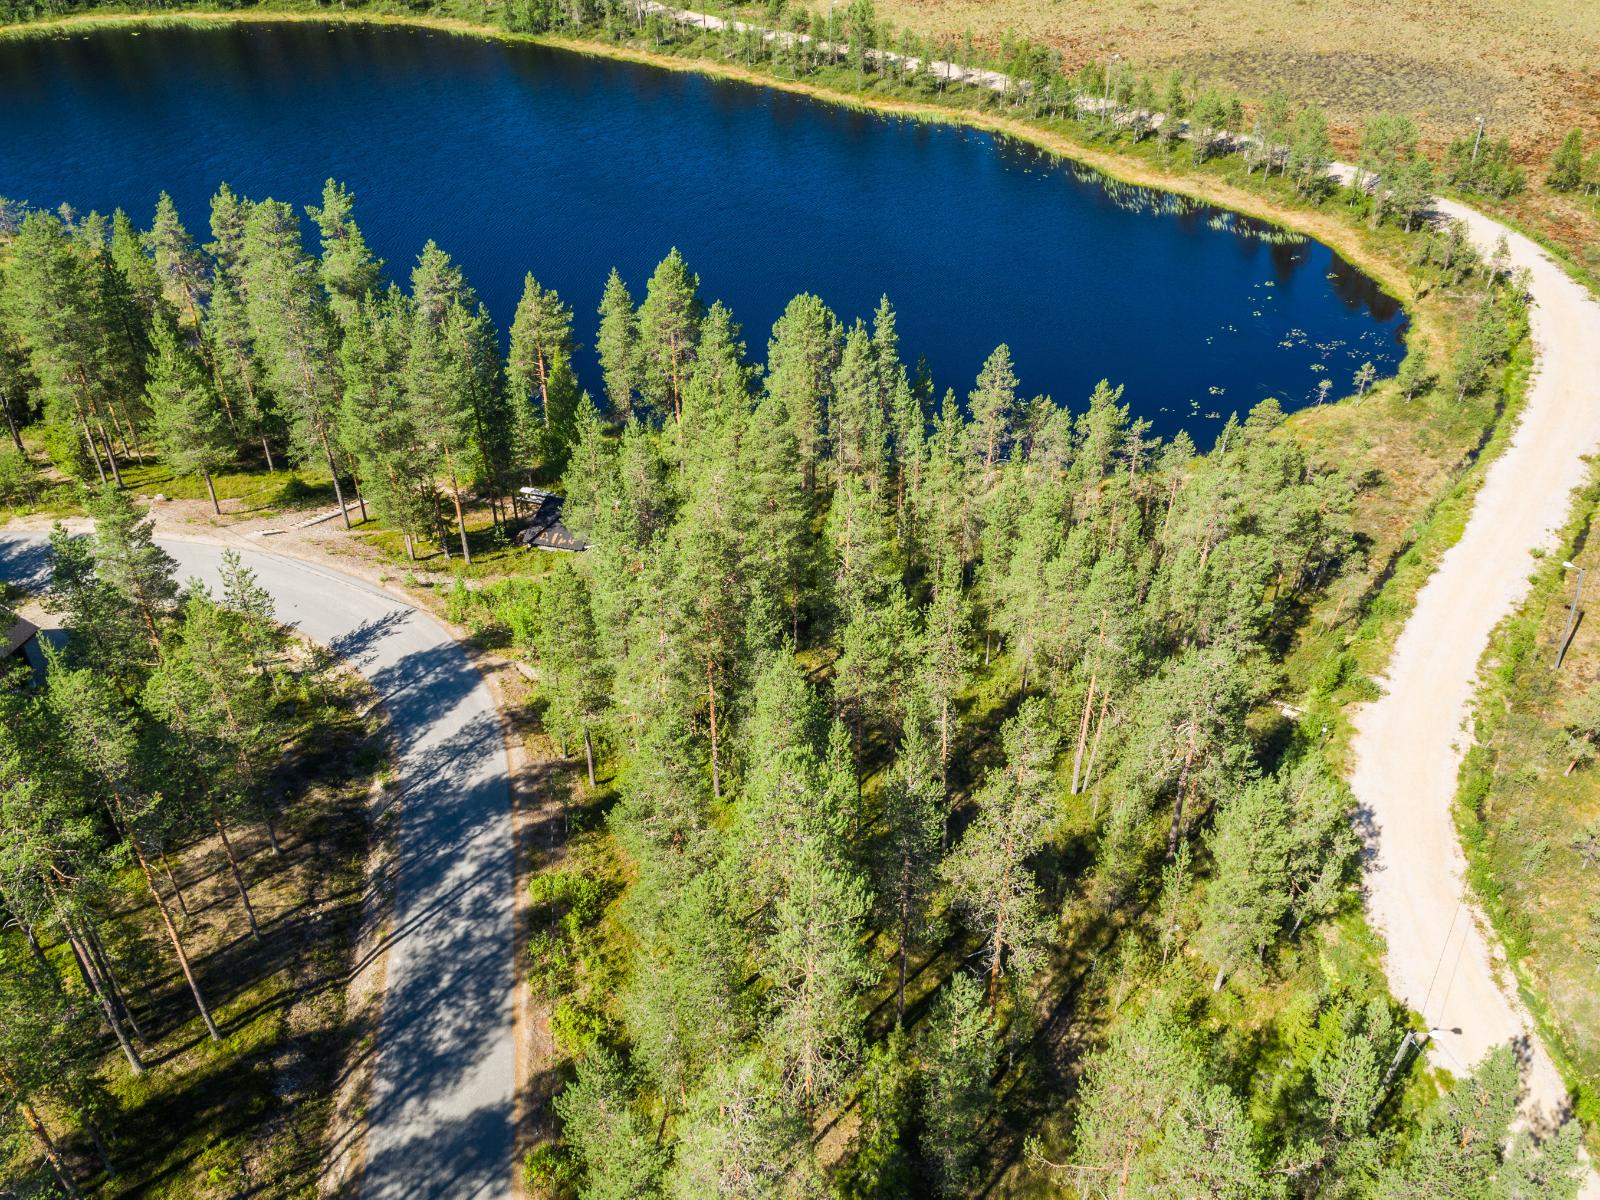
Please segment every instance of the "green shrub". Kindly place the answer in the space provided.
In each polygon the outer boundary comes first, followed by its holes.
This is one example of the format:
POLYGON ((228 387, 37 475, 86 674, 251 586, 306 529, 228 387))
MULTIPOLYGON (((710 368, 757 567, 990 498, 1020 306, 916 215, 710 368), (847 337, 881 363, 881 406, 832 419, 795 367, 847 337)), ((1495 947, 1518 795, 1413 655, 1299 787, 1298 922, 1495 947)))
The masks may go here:
POLYGON ((577 1195, 579 1173, 577 1164, 561 1147, 547 1144, 528 1152, 523 1165, 523 1183, 530 1200, 566 1200, 577 1195))
POLYGON ((0 447, 0 504, 15 505, 31 504, 37 501, 41 492, 39 478, 31 462, 22 454, 10 448, 0 447))

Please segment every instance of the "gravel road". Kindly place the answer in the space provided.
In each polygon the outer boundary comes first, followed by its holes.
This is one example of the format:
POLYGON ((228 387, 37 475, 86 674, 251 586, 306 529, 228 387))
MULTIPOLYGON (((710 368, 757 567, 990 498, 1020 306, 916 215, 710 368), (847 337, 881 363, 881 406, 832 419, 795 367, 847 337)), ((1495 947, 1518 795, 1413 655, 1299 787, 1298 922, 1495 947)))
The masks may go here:
MULTIPOLYGON (((1530 269, 1537 371, 1510 446, 1490 465, 1463 534, 1422 589, 1381 682, 1385 694, 1358 714, 1352 786, 1370 824, 1373 852, 1367 876, 1369 914, 1387 941, 1387 971, 1394 993, 1436 1029, 1430 1049, 1436 1063, 1460 1075, 1496 1046, 1514 1042, 1527 1054, 1525 1116, 1537 1128, 1565 1118, 1567 1093, 1514 990, 1506 966, 1466 891, 1464 858, 1452 816, 1458 769, 1470 739, 1468 718, 1479 663, 1494 628, 1527 595, 1535 548, 1551 549, 1588 470, 1582 458, 1600 447, 1600 305, 1531 240, 1462 205, 1440 201, 1442 214, 1462 221, 1486 257, 1506 235, 1513 267, 1530 269)), ((1591 1175, 1585 1196, 1600 1196, 1600 1183, 1591 1175)))
MULTIPOLYGON (((515 889, 508 761, 495 699, 465 653, 441 624, 375 587, 330 568, 260 550, 242 549, 241 556, 274 599, 279 619, 342 656, 367 679, 385 704, 399 752, 394 768, 403 796, 393 927, 387 931, 387 980, 367 1122, 363 1200, 499 1200, 514 1194, 512 1117, 515 1085, 513 920, 515 889)), ((0 532, 0 576, 42 584, 45 558, 42 537, 0 532)), ((215 586, 224 545, 164 539, 159 544, 178 561, 180 578, 198 577, 215 586)))

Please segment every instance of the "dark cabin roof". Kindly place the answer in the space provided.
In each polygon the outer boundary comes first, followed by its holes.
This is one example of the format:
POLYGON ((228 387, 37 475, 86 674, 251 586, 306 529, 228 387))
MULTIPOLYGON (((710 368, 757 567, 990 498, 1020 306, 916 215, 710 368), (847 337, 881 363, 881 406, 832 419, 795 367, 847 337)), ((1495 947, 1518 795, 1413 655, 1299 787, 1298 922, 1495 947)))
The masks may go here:
POLYGON ((22 651, 30 640, 38 633, 37 627, 24 618, 18 617, 15 622, 5 634, 3 651, 0 651, 0 659, 7 658, 22 651))
POLYGON ((513 534, 512 541, 517 545, 556 551, 578 552, 588 549, 588 542, 570 532, 561 522, 562 498, 550 492, 524 487, 522 496, 538 506, 532 517, 513 534))

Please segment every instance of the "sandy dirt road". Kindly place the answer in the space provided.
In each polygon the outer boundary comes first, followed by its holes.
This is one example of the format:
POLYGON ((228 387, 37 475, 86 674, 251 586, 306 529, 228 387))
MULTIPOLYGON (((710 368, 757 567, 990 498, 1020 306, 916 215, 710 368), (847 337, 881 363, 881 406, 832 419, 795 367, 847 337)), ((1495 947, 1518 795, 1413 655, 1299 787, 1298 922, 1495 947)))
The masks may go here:
MULTIPOLYGON (((371 1093, 367 1107, 362 1200, 503 1200, 514 1195, 513 1116, 516 1073, 513 1008, 516 981, 513 942, 515 887, 511 797, 505 743, 494 697, 466 653, 441 624, 390 594, 336 569, 262 550, 234 545, 274 600, 279 619, 337 653, 368 680, 386 707, 399 754, 394 769, 403 795, 392 927, 385 932, 386 984, 371 1093)), ((38 534, 0 531, 0 576, 39 586, 45 581, 44 539, 38 534)), ((177 560, 179 579, 196 577, 215 587, 225 544, 160 538, 158 543, 177 560)))
MULTIPOLYGON (((1468 718, 1479 664, 1493 629, 1527 595, 1535 548, 1550 548, 1588 471, 1582 458, 1600 446, 1600 306, 1532 241, 1463 206, 1441 200, 1443 215, 1463 221, 1486 257, 1506 235, 1513 269, 1529 268, 1534 300, 1531 323, 1538 365, 1511 444, 1489 468, 1461 540, 1447 552, 1421 591, 1381 682, 1385 694, 1357 715, 1353 788, 1371 828, 1372 853, 1367 874, 1369 915, 1387 942, 1387 968, 1392 990, 1436 1030, 1429 1049, 1435 1063, 1460 1076, 1496 1046, 1515 1042, 1527 1055, 1525 1115, 1536 1128, 1564 1120, 1568 1106, 1566 1090, 1514 990, 1514 982, 1467 892, 1464 857, 1452 816, 1459 767, 1470 740, 1468 718)), ((1600 1182, 1591 1174, 1585 1196, 1600 1196, 1600 1182)))

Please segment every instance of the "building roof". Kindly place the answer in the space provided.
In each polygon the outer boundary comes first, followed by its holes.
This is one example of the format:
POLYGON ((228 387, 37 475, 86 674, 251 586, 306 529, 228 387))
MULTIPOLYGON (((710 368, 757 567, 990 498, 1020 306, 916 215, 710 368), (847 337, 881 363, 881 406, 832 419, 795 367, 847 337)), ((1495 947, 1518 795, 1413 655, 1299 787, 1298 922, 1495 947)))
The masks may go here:
POLYGON ((560 520, 563 502, 561 497, 549 492, 530 488, 522 488, 522 495, 537 505, 534 515, 512 535, 513 543, 521 546, 560 551, 578 552, 588 549, 588 542, 572 533, 560 520))
POLYGON ((19 652, 38 632, 37 627, 25 618, 18 617, 15 622, 5 634, 3 652, 0 652, 0 658, 7 658, 19 652))

